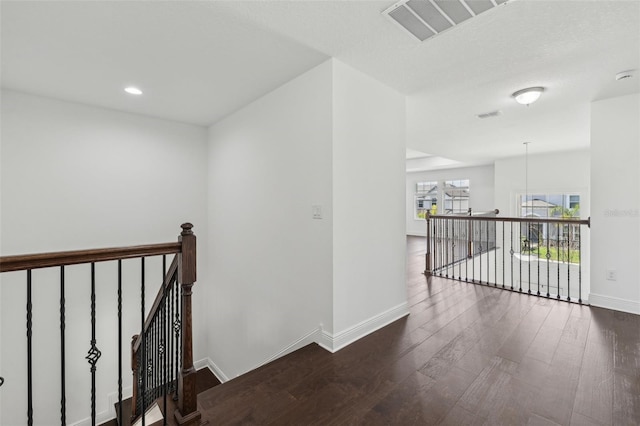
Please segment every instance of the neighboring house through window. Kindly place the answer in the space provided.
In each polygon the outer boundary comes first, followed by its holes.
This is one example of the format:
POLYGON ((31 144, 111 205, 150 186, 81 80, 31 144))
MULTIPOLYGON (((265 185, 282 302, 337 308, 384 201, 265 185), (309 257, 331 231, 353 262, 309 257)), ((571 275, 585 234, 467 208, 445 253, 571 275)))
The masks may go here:
MULTIPOLYGON (((580 194, 544 194, 524 195, 520 194, 517 198, 519 217, 539 218, 562 219, 576 219, 580 217, 580 194)), ((579 239, 579 225, 571 225, 545 226, 541 224, 532 223, 521 227, 522 238, 526 238, 529 243, 534 244, 539 244, 544 242, 548 239, 551 243, 558 244, 567 244, 575 242, 579 239)))
POLYGON ((469 191, 470 181, 467 179, 456 179, 454 180, 424 181, 416 183, 414 209, 415 215, 415 219, 424 219, 427 211, 429 211, 433 214, 467 214, 469 207, 469 191))

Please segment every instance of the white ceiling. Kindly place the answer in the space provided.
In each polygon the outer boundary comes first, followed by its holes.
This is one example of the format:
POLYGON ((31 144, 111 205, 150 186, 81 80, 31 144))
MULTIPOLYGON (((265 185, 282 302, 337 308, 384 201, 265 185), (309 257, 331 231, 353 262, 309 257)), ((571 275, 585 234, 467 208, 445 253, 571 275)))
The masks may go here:
POLYGON ((523 141, 531 141, 530 152, 587 148, 589 143, 589 103, 594 100, 640 91, 640 76, 615 83, 614 74, 625 69, 640 69, 640 0, 624 1, 514 0, 420 44, 379 14, 394 1, 293 1, 141 2, 2 2, 2 85, 9 88, 106 107, 204 125, 212 123, 332 56, 408 95, 408 148, 471 164, 489 163, 496 158, 521 154, 523 141), (538 84, 548 88, 539 102, 528 107, 517 105, 509 96, 514 90, 538 84), (135 99, 120 90, 127 84, 139 84, 146 94, 135 99), (481 120, 475 114, 501 109, 502 116, 481 120))
POLYGON ((233 17, 218 8, 219 3, 199 2, 50 1, 42 2, 20 1, 1 1, 2 87, 125 111, 201 125, 209 125, 327 59, 326 55, 292 40, 233 17), (145 96, 133 97, 122 92, 126 85, 140 86, 145 96))

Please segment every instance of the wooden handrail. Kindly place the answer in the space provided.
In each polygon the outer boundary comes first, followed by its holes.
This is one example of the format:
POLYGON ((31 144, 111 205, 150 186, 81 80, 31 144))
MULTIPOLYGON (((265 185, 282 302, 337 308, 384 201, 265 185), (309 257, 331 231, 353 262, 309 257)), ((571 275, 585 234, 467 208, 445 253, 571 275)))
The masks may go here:
MULTIPOLYGON (((178 268, 178 258, 176 255, 165 275, 163 283, 159 289, 153 304, 145 321, 144 328, 145 335, 148 330, 160 306, 164 293, 175 281, 178 268)), ((133 351, 137 352, 142 341, 139 335, 134 340, 133 351)))
POLYGON ((427 220, 432 219, 453 219, 475 221, 484 221, 507 222, 534 223, 545 223, 574 224, 590 226, 590 218, 586 219, 566 219, 544 218, 537 218, 505 217, 483 216, 453 215, 432 215, 428 214, 426 218, 427 220))
POLYGON ((178 242, 123 247, 70 251, 55 252, 34 254, 5 256, 0 257, 0 272, 6 272, 87 263, 107 261, 159 255, 180 253, 182 249, 182 244, 178 242))

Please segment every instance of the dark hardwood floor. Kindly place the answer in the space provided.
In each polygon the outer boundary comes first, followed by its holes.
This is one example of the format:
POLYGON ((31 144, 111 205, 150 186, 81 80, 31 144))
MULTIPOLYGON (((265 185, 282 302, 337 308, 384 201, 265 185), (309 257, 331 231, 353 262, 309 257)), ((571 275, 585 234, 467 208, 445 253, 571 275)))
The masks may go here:
POLYGON ((412 313, 334 354, 312 345, 199 395, 199 404, 204 418, 217 425, 430 425, 603 425, 640 426, 640 316, 544 299, 483 286, 433 278, 428 280, 423 275, 424 239, 409 237, 407 245, 407 289, 412 313))

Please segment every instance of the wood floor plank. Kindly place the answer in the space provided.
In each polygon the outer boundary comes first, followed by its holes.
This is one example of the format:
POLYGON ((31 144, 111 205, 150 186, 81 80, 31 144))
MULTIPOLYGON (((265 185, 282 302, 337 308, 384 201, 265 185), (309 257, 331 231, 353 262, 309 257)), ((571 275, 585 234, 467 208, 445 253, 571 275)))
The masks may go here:
POLYGON ((547 371, 545 378, 545 385, 537 393, 535 406, 532 407, 532 412, 562 425, 569 424, 572 415, 576 392, 582 364, 583 352, 581 348, 575 345, 561 341, 556 351, 550 367, 547 371))
POLYGON ((605 424, 612 424, 614 374, 613 365, 613 347, 610 345, 593 344, 586 347, 585 349, 573 410, 590 418, 605 424))
POLYGON ((613 417, 613 424, 618 425, 636 425, 640 424, 640 371, 636 371, 636 375, 628 375, 622 372, 615 371, 614 374, 613 417))
POLYGON ((503 358, 508 359, 516 363, 521 361, 538 332, 540 328, 550 311, 549 306, 533 305, 530 310, 499 350, 497 355, 503 358))

